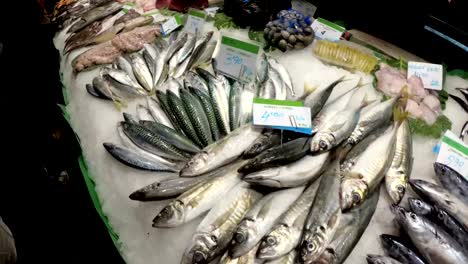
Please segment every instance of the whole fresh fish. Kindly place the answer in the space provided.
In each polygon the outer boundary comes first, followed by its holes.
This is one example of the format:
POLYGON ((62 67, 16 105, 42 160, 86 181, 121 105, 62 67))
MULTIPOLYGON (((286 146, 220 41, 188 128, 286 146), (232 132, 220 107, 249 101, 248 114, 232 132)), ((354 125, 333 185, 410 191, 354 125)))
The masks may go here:
POLYGON ((139 120, 154 121, 155 121, 150 112, 150 110, 141 104, 138 104, 136 108, 137 116, 139 120))
POLYGON ((140 120, 139 124, 148 129, 159 136, 164 140, 176 147, 186 152, 191 153, 196 153, 200 151, 200 148, 197 146, 189 139, 182 134, 169 127, 157 122, 148 121, 140 120))
POLYGON ((294 187, 303 186, 309 182, 312 182, 317 179, 328 164, 329 152, 325 152, 318 155, 307 155, 299 160, 284 166, 276 167, 254 172, 246 175, 243 180, 252 184, 262 185, 271 187, 280 188, 294 187))
POLYGON ((386 254, 395 259, 403 263, 414 264, 425 264, 425 262, 413 251, 404 244, 401 239, 395 236, 384 234, 380 235, 383 248, 386 254))
POLYGON ((457 102, 460 106, 461 107, 463 108, 466 113, 468 113, 468 103, 463 100, 463 99, 452 94, 449 94, 450 97, 457 102))
MULTIPOLYGON (((150 44, 144 44, 144 49, 142 53, 142 55, 147 66, 151 74, 152 77, 155 72, 156 70, 155 62, 157 57, 157 52, 154 46, 150 44)), ((153 87, 154 80, 151 84, 152 89, 153 87)))
POLYGON ((212 37, 214 32, 213 31, 209 31, 203 36, 202 36, 200 40, 196 41, 194 48, 190 56, 190 58, 187 65, 185 69, 188 70, 192 68, 194 66, 195 66, 205 62, 201 61, 203 53, 204 53, 207 47, 207 45, 212 37))
POLYGON ((175 160, 186 161, 188 157, 187 153, 183 152, 172 145, 163 140, 160 136, 155 134, 149 130, 139 125, 123 122, 122 123, 122 127, 126 135, 138 146, 145 150, 157 155, 171 159, 175 160))
POLYGON ((468 263, 468 258, 464 249, 451 237, 439 227, 429 221, 424 217, 419 216, 414 213, 406 211, 405 209, 396 205, 393 205, 393 211, 399 224, 407 233, 413 243, 418 249, 427 261, 431 264, 441 264, 464 263, 468 263))
POLYGON ((281 134, 276 130, 268 130, 265 132, 252 143, 243 154, 243 158, 245 159, 249 159, 254 157, 266 150, 281 143, 281 134))
POLYGON ((113 96, 112 91, 112 87, 108 81, 107 81, 103 78, 99 77, 95 77, 92 82, 92 86, 94 89, 93 91, 97 93, 100 98, 104 98, 110 100, 112 100, 113 96))
POLYGON ((378 104, 377 104, 367 111, 361 114, 358 123, 352 133, 348 139, 346 143, 354 145, 356 144, 368 135, 373 132, 378 128, 386 124, 391 118, 393 114, 393 108, 399 98, 395 97, 378 104))
POLYGON ((166 64, 166 60, 168 49, 164 48, 162 45, 168 44, 163 40, 160 40, 161 43, 166 43, 161 45, 160 45, 157 50, 158 54, 154 65, 153 82, 153 87, 155 90, 157 86, 161 84, 166 80, 168 73, 168 65, 166 64))
POLYGON ((254 83, 250 83, 244 85, 242 92, 240 96, 240 118, 239 116, 241 126, 245 124, 250 123, 252 122, 253 100, 255 96, 256 90, 256 84, 254 83))
POLYGON ((392 162, 385 175, 385 183, 387 192, 394 204, 399 204, 405 193, 407 187, 407 183, 412 171, 412 163, 413 159, 412 154, 412 137, 408 121, 404 120, 402 124, 398 128, 396 132, 395 149, 392 162))
POLYGON ((213 259, 224 251, 233 237, 234 231, 247 211, 251 208, 256 201, 261 198, 261 194, 249 188, 247 183, 241 182, 228 193, 221 200, 217 201, 217 205, 212 208, 197 228, 188 247, 185 252, 180 264, 197 263, 208 263, 213 259))
POLYGON ((297 256, 297 251, 295 250, 293 250, 288 253, 288 254, 276 259, 273 259, 266 262, 263 263, 265 264, 293 264, 298 262, 296 262, 297 256))
POLYGON ((170 108, 174 113, 181 128, 184 132, 193 142, 199 146, 203 146, 202 141, 198 138, 196 130, 192 123, 191 123, 189 115, 185 109, 182 101, 175 93, 170 90, 167 91, 168 104, 170 108))
POLYGON ((310 138, 300 138, 268 149, 252 159, 246 164, 239 169, 239 172, 245 173, 249 173, 273 167, 275 167, 290 163, 298 160, 305 156, 309 150, 310 142, 310 138))
POLYGON ((263 239, 261 243, 257 254, 259 259, 269 260, 278 258, 285 255, 297 247, 300 241, 305 221, 310 209, 318 187, 318 180, 308 187, 301 195, 278 220, 271 230, 263 239))
POLYGON ((107 4, 99 7, 94 8, 90 10, 81 16, 81 18, 71 26, 67 32, 68 33, 73 33, 78 31, 82 29, 95 21, 96 21, 113 14, 119 11, 122 7, 123 6, 119 3, 115 2, 111 2, 107 4))
POLYGON ((411 211, 418 215, 426 217, 427 219, 443 228, 446 232, 454 238, 463 248, 468 249, 468 232, 464 229, 460 223, 443 210, 434 205, 433 206, 419 199, 413 198, 408 198, 409 203, 411 211))
POLYGON ((205 80, 198 75, 198 74, 192 71, 187 71, 189 72, 186 72, 184 80, 184 86, 186 89, 193 88, 200 90, 206 94, 207 95, 209 94, 208 87, 208 86, 205 80))
POLYGON ((196 176, 207 172, 229 163, 238 158, 245 150, 248 146, 260 136, 261 130, 250 125, 246 125, 237 129, 224 138, 208 146, 198 153, 189 161, 181 172, 180 176, 196 176))
POLYGON ((64 48, 64 53, 67 53, 84 45, 87 45, 90 39, 97 35, 100 31, 102 27, 101 21, 95 21, 89 25, 79 32, 70 36, 66 41, 64 48))
POLYGON ((312 108, 311 109, 311 118, 313 119, 320 111, 323 107, 329 98, 333 90, 339 83, 343 81, 343 77, 342 77, 337 80, 333 82, 323 89, 316 91, 315 89, 305 97, 304 102, 304 106, 312 108))
POLYGON ((402 263, 390 257, 378 255, 372 254, 368 254, 366 258, 368 264, 402 264, 402 263))
MULTIPOLYGON (((123 28, 122 32, 127 32, 132 30, 138 27, 140 27, 151 24, 153 22, 154 18, 151 16, 141 16, 125 21, 123 24, 124 28, 123 28)), ((116 26, 120 25, 121 24, 117 24, 116 26)))
POLYGON ((355 128, 359 120, 361 109, 368 104, 364 98, 362 104, 355 106, 349 105, 344 109, 336 113, 332 120, 322 126, 320 130, 316 133, 312 139, 311 144, 311 152, 313 153, 326 151, 331 149, 339 145, 347 139, 355 128))
POLYGON ((189 57, 188 59, 187 57, 183 62, 179 64, 171 71, 171 69, 169 69, 170 73, 169 74, 174 78, 180 78, 185 72, 187 68, 190 61, 189 57))
POLYGON ((218 141, 221 137, 218 125, 217 124, 216 117, 214 113, 213 106, 209 97, 208 93, 206 93, 200 89, 191 86, 190 90, 193 94, 197 96, 203 108, 207 118, 208 118, 209 126, 210 128, 213 141, 218 141))
POLYGON ((276 98, 275 93, 275 86, 272 80, 268 78, 263 85, 261 85, 259 90, 258 91, 258 97, 266 99, 274 99, 276 98))
POLYGON ((152 85, 153 81, 152 78, 151 73, 142 55, 138 53, 134 53, 129 55, 133 70, 135 76, 138 81, 148 92, 152 92, 152 85))
POLYGON ((128 59, 127 56, 119 56, 116 60, 116 64, 118 69, 123 71, 129 76, 132 81, 132 83, 137 83, 137 80, 133 72, 132 64, 131 63, 128 59))
POLYGON ((109 68, 105 68, 102 70, 102 74, 107 74, 113 79, 119 83, 133 87, 137 90, 146 93, 146 92, 139 83, 134 80, 124 71, 116 69, 109 68))
POLYGON ((324 125, 328 124, 335 117, 337 113, 345 109, 349 103, 353 95, 357 88, 352 88, 343 94, 339 97, 331 101, 326 103, 325 105, 320 111, 312 120, 312 127, 314 128, 314 132, 320 131, 324 125))
POLYGON ((102 77, 105 80, 114 88, 113 91, 126 98, 134 98, 144 96, 147 94, 145 90, 143 88, 139 87, 138 88, 124 84, 121 83, 117 81, 108 74, 103 74, 102 77))
POLYGON ((448 213, 462 224, 466 231, 468 229, 468 204, 467 204, 454 195, 449 191, 435 184, 421 180, 409 180, 410 184, 413 190, 421 197, 426 201, 428 201, 448 213))
POLYGON ((269 68, 269 65, 266 53, 262 52, 262 53, 257 61, 256 68, 256 72, 257 78, 256 78, 259 83, 262 83, 266 81, 269 68))
POLYGON ((258 244, 252 248, 249 252, 237 258, 231 257, 229 254, 229 250, 224 253, 224 254, 219 261, 218 264, 254 264, 259 263, 256 259, 256 255, 258 247, 258 244))
POLYGON ((289 206, 294 203, 304 190, 303 186, 300 187, 287 189, 273 192, 265 196, 252 207, 246 214, 238 226, 234 234, 233 243, 229 253, 233 258, 237 258, 247 253, 254 248, 273 226, 279 217, 288 210, 289 206))
POLYGON ((321 255, 314 263, 319 264, 340 264, 344 262, 360 239, 367 227, 376 209, 379 198, 379 192, 377 191, 370 194, 372 195, 360 205, 342 214, 342 218, 332 241, 327 245, 325 250, 321 255))
POLYGON ((145 170, 163 172, 167 171, 170 172, 176 172, 177 170, 172 167, 166 165, 162 163, 157 163, 152 160, 145 157, 132 150, 110 143, 103 143, 104 148, 116 159, 124 164, 137 169, 141 169, 145 170))
POLYGON ((160 211, 153 221, 153 227, 165 228, 179 226, 192 220, 209 210, 215 205, 236 185, 242 181, 236 170, 239 165, 239 161, 229 166, 224 175, 212 178, 193 187, 172 201, 160 211))
POLYGON ((340 175, 339 160, 335 159, 321 177, 320 183, 310 211, 307 217, 300 245, 300 260, 304 263, 313 263, 325 250, 327 246, 332 240, 336 232, 342 216, 339 193, 341 179, 340 175))
POLYGON ((123 112, 123 116, 124 120, 125 121, 129 123, 139 124, 138 123, 138 119, 136 117, 129 113, 125 112, 123 112))
POLYGON ((357 158, 354 166, 348 171, 344 175, 341 188, 341 208, 344 210, 349 209, 362 202, 367 197, 368 193, 375 189, 384 177, 386 172, 391 164, 395 150, 396 131, 399 125, 395 125, 394 127, 386 132, 370 144, 366 150, 357 158))
POLYGON ((269 94, 272 89, 274 92, 274 99, 279 100, 284 100, 287 98, 287 94, 286 85, 278 72, 273 67, 272 69, 271 64, 268 71, 268 80, 270 81, 273 86, 272 88, 268 87, 269 88, 264 88, 269 90, 269 94))
POLYGON ((434 167, 435 172, 441 184, 448 190, 449 190, 460 199, 466 203, 464 204, 468 204, 468 183, 466 179, 456 171, 445 165, 441 163, 435 162, 434 167))
POLYGON ((203 52, 198 59, 198 60, 193 63, 193 65, 191 65, 191 68, 194 68, 208 64, 212 61, 213 54, 215 50, 217 45, 217 41, 212 41, 208 42, 203 52))
POLYGON ((269 59, 268 57, 269 68, 271 68, 279 74, 282 80, 286 85, 290 92, 290 96, 293 97, 295 97, 295 93, 291 78, 288 72, 284 67, 284 66, 279 63, 276 59, 270 57, 269 59))
POLYGON ((240 110, 241 104, 241 96, 243 88, 243 85, 239 82, 235 81, 230 90, 229 99, 229 114, 230 128, 231 130, 235 130, 237 128, 241 125, 240 115, 241 108, 240 110))
POLYGON ((202 176, 189 178, 185 177, 178 177, 157 181, 137 190, 130 194, 129 198, 132 200, 141 201, 158 201, 176 197, 202 182, 206 182, 209 177, 207 174, 202 176))
POLYGON ((150 112, 150 113, 154 120, 163 125, 172 129, 173 129, 172 123, 171 122, 169 118, 164 111, 160 104, 154 98, 147 96, 146 98, 147 102, 147 106, 150 112))
POLYGON ((461 140, 464 140, 465 136, 467 136, 468 134, 468 120, 463 126, 462 131, 461 129, 460 136, 461 140))
POLYGON ((204 147, 212 143, 213 143, 209 120, 204 111, 202 104, 196 96, 191 94, 190 92, 184 89, 180 89, 179 91, 182 101, 187 112, 191 122, 195 129, 197 135, 201 142, 204 147))
POLYGON ((169 47, 166 54, 165 59, 165 63, 167 63, 175 54, 177 52, 185 45, 188 39, 188 34, 184 32, 184 33, 177 38, 169 47))
POLYGON ((177 119, 176 115, 175 115, 174 111, 171 111, 171 107, 169 105, 167 95, 163 92, 159 90, 157 90, 156 93, 156 97, 157 97, 160 104, 160 105, 164 111, 171 121, 172 125, 176 131, 183 133, 183 130, 181 129, 181 125, 177 119))
POLYGON ((176 57, 176 61, 177 65, 182 63, 183 61, 187 59, 193 50, 194 47, 197 39, 195 35, 189 34, 188 33, 187 40, 184 44, 174 55, 176 57))
POLYGON ((213 105, 213 109, 218 123, 219 128, 222 133, 227 134, 230 132, 229 119, 229 108, 228 97, 226 91, 225 83, 220 75, 216 77, 207 71, 197 67, 196 71, 207 81, 209 90, 209 94, 213 105))
POLYGON ((88 93, 93 96, 98 98, 106 100, 110 100, 110 99, 104 96, 101 96, 99 92, 98 93, 92 84, 86 84, 86 86, 85 86, 88 93))

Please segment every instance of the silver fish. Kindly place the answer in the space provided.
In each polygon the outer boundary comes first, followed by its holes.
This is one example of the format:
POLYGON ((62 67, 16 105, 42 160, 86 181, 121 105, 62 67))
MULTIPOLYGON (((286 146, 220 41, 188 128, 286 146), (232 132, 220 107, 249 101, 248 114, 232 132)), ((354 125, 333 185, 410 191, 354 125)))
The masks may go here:
POLYGON ((295 93, 291 78, 288 72, 284 67, 284 66, 280 64, 277 60, 273 58, 269 58, 268 60, 269 66, 279 74, 282 80, 286 85, 287 88, 289 89, 291 97, 295 97, 296 96, 295 93))
POLYGON ((193 63, 193 65, 191 65, 191 68, 195 68, 211 62, 213 55, 217 45, 217 41, 212 41, 208 42, 203 52, 198 59, 198 60, 193 63))
POLYGON ((201 78, 198 74, 192 71, 188 71, 185 76, 184 81, 184 86, 185 88, 192 87, 202 91, 206 94, 209 95, 208 86, 205 80, 201 78))
POLYGON ((188 64, 186 68, 188 70, 192 68, 193 67, 205 62, 206 58, 204 62, 203 60, 202 56, 206 49, 207 49, 207 45, 212 37, 214 32, 210 31, 211 32, 206 33, 202 38, 195 43, 195 46, 190 57, 188 64))
POLYGON ((254 248, 267 233, 282 214, 287 211, 290 205, 294 203, 304 190, 303 186, 294 188, 277 191, 266 195, 251 208, 244 217, 238 226, 234 234, 233 243, 231 250, 231 255, 233 258, 237 258, 247 253, 254 248))
POLYGON ((275 259, 285 255, 297 247, 300 242, 301 236, 306 218, 310 210, 311 206, 319 185, 319 181, 316 181, 308 187, 301 195, 280 218, 267 235, 263 239, 260 245, 258 253, 258 258, 268 260, 275 259))
POLYGON ((312 156, 313 155, 307 155, 299 160, 284 166, 270 168, 248 174, 244 177, 244 181, 254 184, 262 185, 271 187, 280 188, 293 187, 302 186, 309 182, 312 182, 318 178, 328 162, 329 153, 326 152, 321 154, 312 156))
POLYGON ((162 108, 157 101, 153 98, 148 96, 147 98, 146 96, 147 104, 147 109, 148 107, 150 113, 154 120, 170 128, 174 129, 170 120, 162 108))
POLYGON ((145 91, 140 85, 139 83, 135 81, 131 78, 129 76, 127 73, 121 70, 109 68, 103 68, 102 73, 103 74, 107 74, 111 77, 116 81, 122 84, 124 84, 136 88, 134 89, 145 91))
POLYGON ((137 53, 134 53, 129 55, 131 62, 134 74, 138 81, 148 92, 152 92, 152 87, 153 82, 151 73, 144 59, 141 54, 137 53))
POLYGON ((298 255, 296 250, 293 250, 288 253, 288 254, 276 259, 270 260, 266 262, 263 263, 265 264, 293 264, 297 263, 296 261, 297 255, 298 255))
MULTIPOLYGON (((322 89, 317 91, 316 89, 315 89, 309 93, 307 95, 304 100, 304 106, 312 108, 311 109, 311 116, 313 119, 316 115, 323 107, 324 106, 336 85, 343 81, 343 77, 342 77, 337 80, 333 82, 329 85, 322 89)), ((306 84, 304 84, 305 88, 304 90, 306 90, 306 84)))
POLYGON ((468 181, 461 175, 456 171, 445 165, 441 163, 435 162, 433 166, 434 166, 434 170, 441 184, 448 190, 449 190, 460 199, 466 203, 468 203, 468 181))
POLYGON ((402 263, 390 257, 378 255, 372 254, 368 254, 366 258, 368 264, 402 264, 402 263))
POLYGON ((218 264, 259 264, 263 263, 256 260, 256 255, 258 247, 258 244, 252 248, 249 252, 237 258, 235 258, 229 255, 229 250, 226 251, 219 261, 218 264))
POLYGON ((198 68, 197 71, 208 83, 209 92, 213 105, 214 110, 216 115, 219 127, 222 133, 228 134, 230 132, 229 119, 229 110, 228 96, 226 93, 227 88, 225 87, 226 83, 224 80, 225 78, 220 75, 215 77, 208 72, 198 68))
POLYGON ((256 71, 257 78, 256 78, 259 83, 264 83, 262 82, 266 81, 269 68, 268 59, 267 61, 266 53, 263 52, 260 56, 261 57, 257 60, 256 71))
POLYGON ((243 90, 243 86, 240 82, 235 82, 232 86, 230 91, 229 98, 229 112, 230 130, 234 130, 240 126, 241 121, 240 119, 241 96, 243 90))
POLYGON ((229 163, 238 158, 244 151, 255 139, 261 135, 261 130, 250 125, 245 125, 245 126, 238 128, 226 137, 208 146, 191 158, 181 172, 181 176, 196 176, 207 172, 229 163))
POLYGON ((127 58, 126 56, 119 56, 116 61, 116 62, 118 69, 122 70, 123 71, 135 82, 137 82, 137 80, 133 72, 133 70, 132 66, 130 62, 127 58))
POLYGON ((94 8, 90 10, 84 14, 71 26, 67 32, 68 33, 73 33, 78 31, 82 29, 95 21, 96 21, 103 18, 113 14, 119 11, 122 7, 123 6, 119 3, 115 2, 111 2, 107 4, 99 7, 94 8))
POLYGON ((411 212, 406 211, 405 209, 396 205, 393 205, 393 211, 399 224, 406 232, 415 246, 416 246, 427 261, 431 264, 441 264, 464 263, 468 263, 468 259, 466 251, 451 237, 444 231, 426 219, 411 212))
POLYGON ((168 69, 166 62, 166 59, 168 50, 162 47, 167 43, 163 40, 161 40, 160 43, 166 43, 164 44, 160 44, 157 50, 156 51, 158 52, 156 60, 154 65, 153 80, 153 89, 156 89, 157 86, 161 84, 165 81, 167 75, 168 69))
POLYGON ((186 58, 183 62, 178 65, 177 66, 174 70, 172 74, 172 77, 176 78, 180 78, 185 72, 188 67, 190 60, 189 58, 186 58))
POLYGON ((255 83, 251 83, 249 84, 244 85, 242 92, 240 96, 240 115, 239 119, 240 123, 240 126, 251 122, 252 118, 253 104, 253 100, 255 96, 256 90, 255 83))
POLYGON ((187 59, 193 50, 195 46, 196 40, 197 40, 196 36, 192 35, 193 34, 188 34, 187 40, 184 44, 174 55, 176 57, 176 61, 177 65, 182 63, 183 61, 187 59))
POLYGON ((226 248, 231 240, 237 225, 241 220, 245 214, 262 195, 249 188, 247 183, 241 182, 221 199, 216 206, 212 208, 197 228, 188 247, 185 252, 180 264, 197 263, 208 263, 217 256, 221 254, 226 248))
POLYGON ((175 53, 185 45, 188 39, 188 34, 186 33, 184 33, 178 37, 169 47, 166 54, 165 59, 165 63, 167 63, 175 54, 175 53))

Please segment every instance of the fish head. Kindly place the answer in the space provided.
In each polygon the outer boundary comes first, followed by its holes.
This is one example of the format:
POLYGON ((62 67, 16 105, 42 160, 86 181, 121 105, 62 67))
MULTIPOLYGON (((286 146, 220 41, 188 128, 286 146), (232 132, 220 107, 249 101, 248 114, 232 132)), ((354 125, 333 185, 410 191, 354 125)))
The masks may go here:
POLYGON ((396 239, 397 237, 391 235, 385 234, 380 234, 381 242, 385 251, 386 251, 388 255, 390 251, 399 250, 396 248, 396 239))
POLYGON ((211 257, 210 253, 216 249, 217 243, 217 237, 212 234, 208 232, 201 233, 196 233, 193 238, 191 244, 186 251, 183 256, 181 264, 207 263, 209 262, 211 257))
MULTIPOLYGON (((276 226, 271 233, 264 237, 260 245, 257 253, 257 257, 261 259, 272 259, 280 257, 286 254, 294 248, 295 244, 292 238, 291 229, 289 226, 282 224, 276 226)), ((299 234, 300 237, 300 231, 299 234)))
POLYGON ((317 259, 312 263, 317 264, 323 264, 338 263, 338 257, 335 251, 331 248, 326 248, 324 252, 320 255, 318 259, 317 259))
POLYGON ((434 170, 435 172, 439 177, 440 178, 449 177, 452 172, 450 168, 447 166, 443 164, 436 162, 435 162, 433 166, 434 166, 434 170))
POLYGON ((366 198, 368 190, 367 184, 360 179, 356 178, 352 178, 350 179, 344 179, 341 185, 340 197, 341 209, 344 210, 350 209, 359 204, 366 198))
POLYGON ((388 262, 384 260, 386 259, 385 258, 379 255, 368 254, 366 258, 368 264, 385 264, 388 262))
POLYGON ((231 255, 233 258, 237 258, 249 252, 255 245, 258 241, 256 240, 257 236, 257 226, 254 220, 249 218, 244 218, 237 228, 233 236, 233 245, 231 249, 231 255))
POLYGON ((425 226, 423 219, 413 212, 408 211, 402 207, 397 205, 392 205, 392 210, 394 214, 396 217, 397 222, 399 223, 401 227, 408 231, 414 232, 417 233, 425 232, 425 230, 424 226, 425 226))
POLYGON ((180 172, 180 176, 193 176, 198 175, 204 172, 204 168, 206 167, 208 158, 209 158, 209 154, 205 151, 201 151, 191 158, 182 169, 180 172))
POLYGON ((280 176, 280 171, 281 171, 280 167, 275 167, 277 168, 271 168, 251 173, 246 175, 243 179, 245 181, 252 184, 257 184, 266 186, 279 188, 283 187, 280 181, 274 178, 280 176))
POLYGON ((406 183, 403 179, 399 178, 399 180, 395 180, 390 182, 389 189, 390 191, 388 192, 391 199, 394 204, 399 204, 403 197, 406 191, 406 183))
POLYGON ((252 158, 256 156, 262 152, 267 144, 266 143, 269 137, 268 135, 263 134, 261 137, 254 141, 250 147, 243 153, 243 157, 248 158, 252 158))
POLYGON ((420 199, 414 198, 408 198, 408 202, 410 207, 410 210, 418 215, 425 215, 429 214, 432 210, 431 206, 425 202, 420 199))
POLYGON ((410 180, 409 182, 412 188, 420 197, 433 203, 436 202, 442 204, 448 208, 454 208, 454 204, 452 200, 453 198, 451 194, 445 189, 433 183, 422 180, 414 179, 416 180, 410 180))
MULTIPOLYGON (((325 248, 328 244, 331 239, 332 234, 330 232, 330 226, 322 225, 318 225, 313 227, 308 231, 306 231, 302 244, 300 246, 300 257, 303 263, 312 263, 324 252, 325 248)), ((337 224, 339 217, 333 217, 333 224, 337 224)))
POLYGON ((318 132, 312 139, 311 144, 311 152, 313 153, 322 152, 326 151, 330 149, 334 146, 336 140, 335 140, 334 136, 330 133, 322 133, 318 132))
POLYGON ((175 200, 161 210, 158 215, 154 218, 153 223, 153 227, 173 227, 179 225, 183 223, 185 218, 184 210, 184 206, 182 202, 175 200))

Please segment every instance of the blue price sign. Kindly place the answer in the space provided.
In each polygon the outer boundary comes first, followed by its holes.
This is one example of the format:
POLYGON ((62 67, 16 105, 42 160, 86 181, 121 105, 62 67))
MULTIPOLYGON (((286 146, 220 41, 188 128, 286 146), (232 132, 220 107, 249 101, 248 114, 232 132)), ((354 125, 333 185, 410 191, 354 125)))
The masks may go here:
POLYGON ((449 131, 447 131, 442 138, 439 152, 437 158, 437 162, 444 164, 448 166, 454 170, 458 172, 468 180, 468 146, 458 139, 456 135, 449 131))

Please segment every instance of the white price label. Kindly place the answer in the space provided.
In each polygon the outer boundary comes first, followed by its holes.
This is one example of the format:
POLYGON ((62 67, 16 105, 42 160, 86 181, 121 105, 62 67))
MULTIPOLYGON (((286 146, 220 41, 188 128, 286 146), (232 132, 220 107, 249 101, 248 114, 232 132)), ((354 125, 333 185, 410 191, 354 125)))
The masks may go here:
POLYGON ((266 126, 278 129, 287 130, 308 134, 312 134, 311 116, 310 107, 304 107, 302 102, 258 98, 254 98, 253 105, 253 125, 266 126))
POLYGON ((446 165, 461 174, 464 178, 468 180, 468 146, 458 138, 455 134, 450 131, 447 131, 442 138, 438 155, 436 161, 445 165, 446 165))
POLYGON ((256 64, 260 48, 259 45, 243 41, 233 38, 225 36, 222 36, 220 49, 215 59, 215 66, 216 70, 239 81, 246 83, 254 81, 256 72, 256 64))
POLYGON ((302 0, 293 0, 291 3, 293 9, 303 14, 303 15, 313 17, 317 9, 317 7, 310 3, 306 1, 302 0))
POLYGON ((205 21, 206 15, 203 11, 193 9, 189 9, 187 19, 184 28, 184 30, 190 33, 194 34, 197 32, 201 32, 205 21))
POLYGON ((161 27, 163 36, 166 36, 173 31, 182 25, 182 20, 180 16, 176 15, 174 16, 164 23, 163 23, 161 27))
POLYGON ((319 19, 314 20, 311 26, 315 33, 315 36, 319 39, 324 39, 332 41, 338 41, 346 29, 336 24, 322 18, 317 18, 319 19))
POLYGON ((424 86, 424 88, 438 90, 442 90, 443 80, 443 69, 442 65, 409 61, 408 66, 407 76, 408 78, 415 75, 421 78, 424 86))

